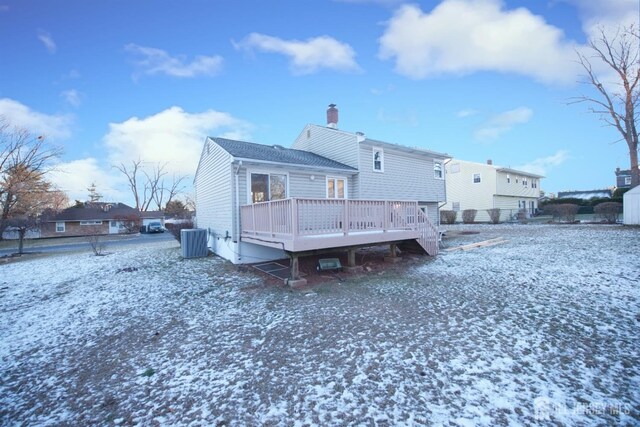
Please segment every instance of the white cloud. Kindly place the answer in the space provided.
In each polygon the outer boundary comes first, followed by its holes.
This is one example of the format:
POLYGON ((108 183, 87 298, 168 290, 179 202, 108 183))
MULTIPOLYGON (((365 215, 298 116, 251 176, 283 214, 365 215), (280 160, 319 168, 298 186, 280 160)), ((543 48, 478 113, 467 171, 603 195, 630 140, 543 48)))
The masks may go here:
POLYGON ((314 73, 324 68, 340 71, 359 71, 360 68, 355 61, 355 52, 351 46, 328 36, 322 36, 309 39, 305 41, 291 40, 284 40, 279 38, 257 33, 252 33, 242 41, 234 44, 237 49, 245 49, 249 50, 256 49, 263 52, 283 54, 291 59, 291 69, 294 74, 309 74, 314 73))
POLYGON ((398 9, 387 25, 385 32, 379 40, 380 46, 379 57, 386 60, 393 59, 398 73, 414 79, 419 79, 442 74, 466 75, 479 71, 492 71, 521 74, 546 83, 574 83, 577 68, 574 49, 576 44, 566 40, 561 30, 546 23, 542 17, 533 14, 525 8, 506 10, 500 0, 444 0, 429 13, 423 12, 417 5, 406 5, 398 9))
POLYGON ((553 155, 537 159, 525 164, 517 166, 514 169, 520 170, 540 175, 546 176, 549 171, 554 168, 563 164, 569 157, 569 152, 565 150, 559 150, 553 155))
POLYGON ((70 89, 72 90, 68 90, 61 92, 60 96, 68 103, 73 106, 75 107, 79 107, 81 105, 83 96, 80 92, 74 89, 70 89))
POLYGON ((494 140, 510 130, 516 125, 526 123, 530 120, 533 115, 533 111, 526 107, 520 107, 496 115, 492 117, 479 128, 474 134, 475 139, 480 141, 489 142, 494 140))
POLYGON ((599 32, 599 27, 604 27, 615 31, 619 27, 629 26, 633 24, 638 25, 638 0, 609 0, 605 1, 583 0, 562 0, 575 6, 578 10, 583 24, 583 29, 589 37, 596 36, 599 32))
POLYGON ((479 114, 478 113, 478 111, 474 109, 469 109, 464 109, 457 112, 456 115, 457 117, 462 118, 471 116, 479 114))
POLYGON ((86 201, 89 193, 87 189, 91 183, 96 183, 97 191, 103 196, 103 200, 108 201, 127 201, 131 198, 130 194, 126 191, 126 183, 123 177, 115 170, 105 167, 94 157, 87 158, 58 163, 53 171, 49 173, 49 178, 56 187, 66 192, 71 202, 74 200, 86 201))
POLYGON ((178 107, 172 107, 154 115, 143 118, 133 117, 123 122, 110 124, 108 133, 103 139, 106 150, 110 153, 108 160, 111 165, 128 164, 140 158, 148 165, 152 165, 168 163, 166 170, 171 173, 193 176, 198 163, 205 137, 211 135, 240 139, 247 139, 250 128, 248 123, 235 118, 227 113, 210 110, 200 113, 188 113, 178 107))
POLYGON ((0 98, 0 117, 4 117, 8 121, 10 125, 24 128, 33 134, 43 135, 54 140, 68 138, 71 134, 71 126, 73 122, 73 115, 50 115, 38 112, 19 102, 9 98, 0 98))
POLYGON ((37 31, 37 35, 38 39, 42 42, 45 47, 50 54, 54 54, 56 52, 57 48, 56 44, 51 35, 51 34, 41 29, 37 31))
POLYGON ((149 75, 164 74, 175 77, 188 78, 200 75, 209 76, 217 75, 221 70, 223 63, 223 58, 220 56, 197 56, 189 63, 184 56, 171 56, 166 51, 155 48, 141 46, 131 43, 124 46, 125 50, 138 58, 134 63, 138 70, 136 74, 145 74, 149 75))

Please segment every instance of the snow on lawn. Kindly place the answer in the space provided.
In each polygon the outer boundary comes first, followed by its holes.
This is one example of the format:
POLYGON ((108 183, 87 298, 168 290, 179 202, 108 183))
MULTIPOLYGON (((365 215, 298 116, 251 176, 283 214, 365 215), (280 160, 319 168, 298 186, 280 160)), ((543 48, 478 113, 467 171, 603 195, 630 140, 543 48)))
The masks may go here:
POLYGON ((640 231, 619 226, 473 226, 482 234, 461 238, 458 244, 504 236, 510 243, 466 252, 445 252, 434 260, 406 261, 380 274, 349 277, 302 292, 264 283, 261 277, 215 258, 183 260, 174 241, 131 248, 119 248, 106 257, 95 257, 85 253, 50 256, 0 266, 0 424, 59 425, 149 424, 207 425, 226 424, 341 425, 345 424, 424 425, 640 424, 640 231))

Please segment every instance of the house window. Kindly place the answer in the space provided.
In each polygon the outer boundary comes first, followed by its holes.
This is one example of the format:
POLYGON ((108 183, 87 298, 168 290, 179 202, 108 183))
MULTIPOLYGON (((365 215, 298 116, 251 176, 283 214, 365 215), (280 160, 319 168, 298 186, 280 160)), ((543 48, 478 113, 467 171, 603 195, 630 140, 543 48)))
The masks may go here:
POLYGON ((457 212, 460 211, 460 202, 452 202, 452 210, 457 212))
POLYGON ((537 180, 533 179, 532 180, 531 187, 533 188, 537 188, 537 180))
POLYGON ((384 172, 384 154, 382 149, 378 148, 374 148, 373 151, 373 171, 378 172, 384 172))
POLYGON ((98 220, 94 220, 92 221, 80 221, 80 225, 83 226, 89 226, 98 225, 102 225, 103 222, 98 220))
POLYGON ((346 199, 346 189, 347 183, 346 178, 327 177, 327 198, 332 199, 346 199))
POLYGON ((56 222, 56 232, 59 233, 63 233, 66 231, 65 226, 65 222, 56 222))
POLYGON ((507 183, 510 183, 511 181, 510 175, 508 173, 506 176, 507 183))
POLYGON ((515 183, 518 184, 519 183, 519 179, 517 176, 515 179, 515 183))
POLYGON ((287 192, 287 176, 284 174, 271 174, 251 173, 251 199, 253 203, 285 199, 287 192))
POLYGON ((434 178, 439 179, 443 179, 442 167, 442 163, 438 162, 434 162, 434 178))
POLYGON ((624 179, 624 185, 631 185, 631 176, 625 176, 624 179))
POLYGON ((306 134, 307 139, 310 139, 311 137, 311 130, 309 129, 307 129, 306 134))
POLYGON ((526 178, 523 178, 523 186, 525 186, 525 188, 528 184, 528 182, 526 178))
POLYGON ((481 174, 477 173, 479 174, 473 174, 473 183, 480 183, 481 181, 481 174))

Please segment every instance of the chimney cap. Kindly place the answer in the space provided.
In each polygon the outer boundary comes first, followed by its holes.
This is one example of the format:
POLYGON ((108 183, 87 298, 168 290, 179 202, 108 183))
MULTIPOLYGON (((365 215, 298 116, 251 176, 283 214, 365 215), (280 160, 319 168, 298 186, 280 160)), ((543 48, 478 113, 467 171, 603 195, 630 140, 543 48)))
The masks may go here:
POLYGON ((329 108, 335 108, 336 106, 336 104, 331 103, 330 105, 329 103, 329 108))

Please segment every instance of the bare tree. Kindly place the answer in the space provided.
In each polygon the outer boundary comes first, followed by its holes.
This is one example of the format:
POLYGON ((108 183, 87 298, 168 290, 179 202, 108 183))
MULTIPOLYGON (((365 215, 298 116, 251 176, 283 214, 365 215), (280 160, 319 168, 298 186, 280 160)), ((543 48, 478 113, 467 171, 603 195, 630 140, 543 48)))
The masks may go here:
POLYGON ((589 46, 593 54, 589 57, 582 53, 578 52, 578 60, 586 72, 586 84, 593 86, 597 92, 597 97, 585 95, 573 99, 572 103, 586 102, 592 105, 590 111, 599 115, 604 122, 613 127, 619 132, 628 146, 631 172, 631 186, 634 187, 640 184, 640 174, 638 168, 638 136, 635 113, 640 93, 638 85, 640 78, 639 54, 640 50, 638 29, 632 26, 620 29, 612 35, 605 34, 605 29, 601 27, 599 37, 590 41, 589 46), (602 82, 594 70, 592 65, 591 58, 603 63, 615 74, 616 82, 602 82))
POLYGON ((143 200, 141 205, 140 195, 138 189, 138 180, 142 162, 139 158, 137 161, 132 161, 132 165, 129 169, 123 162, 118 166, 113 166, 126 176, 130 190, 131 190, 135 203, 135 209, 140 210, 145 201, 143 200))
POLYGON ((93 252, 95 256, 100 256, 104 255, 104 251, 107 245, 106 241, 104 239, 103 231, 100 227, 96 226, 89 226, 86 231, 85 239, 90 245, 93 252))
POLYGON ((148 211, 153 201, 159 210, 162 210, 163 205, 170 202, 183 188, 181 185, 186 178, 186 176, 173 175, 171 183, 165 187, 166 168, 169 163, 154 165, 149 172, 144 169, 142 160, 138 159, 137 161, 132 161, 129 168, 123 163, 114 167, 126 176, 136 207, 140 211, 148 211))
POLYGON ((61 151, 57 148, 46 145, 44 136, 34 136, 26 129, 10 126, 6 119, 0 116, 0 239, 11 218, 17 215, 37 216, 46 208, 47 194, 53 190, 51 185, 45 178, 47 173, 51 171, 53 160, 60 155, 61 151))

